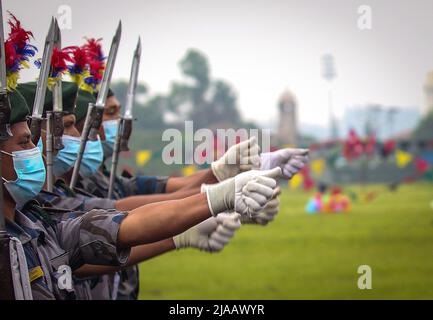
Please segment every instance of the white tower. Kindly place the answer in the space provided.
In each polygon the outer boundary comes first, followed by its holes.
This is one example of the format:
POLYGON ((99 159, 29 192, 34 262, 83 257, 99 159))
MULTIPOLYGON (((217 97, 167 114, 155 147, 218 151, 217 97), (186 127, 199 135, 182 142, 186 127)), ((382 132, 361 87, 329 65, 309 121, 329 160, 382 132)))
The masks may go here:
POLYGON ((422 114, 425 115, 430 112, 433 112, 433 71, 429 71, 426 76, 426 79, 424 83, 424 107, 422 110, 422 114))
POLYGON ((295 97, 288 89, 281 96, 279 102, 279 115, 278 138, 280 144, 296 145, 297 141, 297 133, 298 135, 297 126, 297 105, 295 97))

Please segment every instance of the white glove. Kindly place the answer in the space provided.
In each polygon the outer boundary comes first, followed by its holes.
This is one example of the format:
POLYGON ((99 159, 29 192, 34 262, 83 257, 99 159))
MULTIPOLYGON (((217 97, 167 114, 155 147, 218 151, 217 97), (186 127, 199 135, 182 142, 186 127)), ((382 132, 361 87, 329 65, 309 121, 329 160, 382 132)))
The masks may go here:
POLYGON ((211 168, 215 177, 216 177, 219 182, 235 176, 241 172, 251 170, 253 167, 258 168, 260 167, 260 148, 255 137, 254 136, 248 140, 239 143, 230 147, 222 157, 211 164, 211 168))
POLYGON ((204 186, 208 201, 208 205, 213 216, 226 211, 234 210, 244 216, 254 217, 262 210, 271 199, 277 186, 276 178, 281 175, 281 168, 273 168, 275 169, 265 171, 251 170, 240 174, 235 177, 213 185, 208 185, 204 186))
POLYGON ((173 240, 177 249, 189 247, 196 248, 208 252, 219 252, 226 246, 234 235, 236 230, 240 228, 241 224, 240 219, 240 215, 235 213, 230 214, 226 213, 221 213, 216 217, 212 217, 191 228, 179 235, 173 237, 173 240))
POLYGON ((272 169, 276 167, 280 167, 283 172, 283 176, 288 179, 290 179, 298 172, 302 169, 309 160, 308 156, 309 150, 307 149, 296 149, 286 148, 274 152, 264 153, 261 154, 261 165, 260 170, 267 170, 272 169))
POLYGON ((244 224, 256 224, 260 225, 265 226, 270 222, 274 220, 275 216, 278 214, 279 210, 279 203, 280 205, 279 196, 282 190, 278 187, 274 190, 274 195, 272 199, 268 202, 263 211, 253 218, 251 218, 247 216, 241 216, 241 223, 244 224))

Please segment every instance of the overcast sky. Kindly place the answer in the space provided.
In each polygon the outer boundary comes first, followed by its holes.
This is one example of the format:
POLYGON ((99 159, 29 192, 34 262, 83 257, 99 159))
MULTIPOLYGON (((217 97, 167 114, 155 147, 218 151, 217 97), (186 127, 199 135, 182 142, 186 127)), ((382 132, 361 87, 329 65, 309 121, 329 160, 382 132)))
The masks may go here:
MULTIPOLYGON (((276 104, 279 96, 286 87, 292 90, 298 98, 300 122, 315 124, 328 124, 326 86, 320 75, 320 56, 326 53, 332 53, 336 59, 338 77, 335 82, 335 108, 338 115, 342 114, 345 107, 358 104, 373 103, 421 108, 423 102, 422 87, 426 72, 433 68, 433 0, 373 0, 365 1, 337 0, 283 0, 279 1, 193 0, 161 0, 155 1, 133 0, 116 1, 64 0, 3 0, 3 10, 10 10, 20 19, 25 27, 33 31, 38 47, 44 41, 51 15, 57 15, 59 5, 69 5, 72 10, 72 29, 62 31, 63 46, 81 44, 83 36, 104 38, 104 47, 107 54, 119 18, 123 24, 123 33, 113 78, 128 78, 133 50, 138 36, 142 37, 143 53, 139 78, 149 85, 152 93, 167 91, 172 80, 181 78, 177 64, 187 49, 193 47, 201 50, 208 56, 213 76, 229 81, 237 91, 240 107, 245 118, 260 121, 269 121, 276 116, 276 104), (371 5, 373 15, 372 30, 358 30, 358 7, 363 4, 371 5)), ((34 70, 23 72, 23 80, 32 79, 36 74, 34 70)))

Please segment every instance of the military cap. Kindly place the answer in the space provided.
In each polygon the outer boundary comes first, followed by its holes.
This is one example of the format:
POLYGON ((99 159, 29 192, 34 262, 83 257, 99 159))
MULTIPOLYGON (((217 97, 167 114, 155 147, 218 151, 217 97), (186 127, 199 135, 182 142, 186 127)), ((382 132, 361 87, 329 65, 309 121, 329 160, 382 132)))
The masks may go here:
POLYGON ((108 98, 115 95, 115 94, 111 89, 110 87, 108 91, 107 98, 108 98))
POLYGON ((80 89, 78 92, 78 96, 77 97, 75 113, 76 117, 76 121, 77 123, 85 118, 87 114, 88 106, 89 103, 94 103, 97 101, 96 100, 92 93, 88 91, 80 89))
POLYGON ((22 94, 16 90, 9 93, 9 97, 11 109, 10 124, 14 124, 20 122, 27 121, 28 116, 30 115, 30 111, 25 99, 22 94))
MULTIPOLYGON (((66 114, 70 114, 74 112, 75 104, 77 96, 78 88, 75 83, 71 82, 62 81, 62 96, 63 112, 66 114)), ((36 82, 30 82, 18 84, 17 88, 26 100, 29 107, 33 108, 36 92, 37 85, 36 82)), ((46 91, 44 105, 44 116, 47 111, 53 111, 53 95, 51 91, 47 89, 46 91)))

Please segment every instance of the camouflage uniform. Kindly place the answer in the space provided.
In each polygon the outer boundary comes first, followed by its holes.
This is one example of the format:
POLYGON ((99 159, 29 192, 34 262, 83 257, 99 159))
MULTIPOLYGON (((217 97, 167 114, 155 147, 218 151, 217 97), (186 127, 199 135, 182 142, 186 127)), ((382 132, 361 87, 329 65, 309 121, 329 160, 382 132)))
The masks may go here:
MULTIPOLYGON (((71 190, 62 180, 56 181, 53 193, 47 191, 43 191, 38 195, 37 199, 43 206, 48 207, 65 209, 69 211, 83 211, 83 213, 94 209, 115 209, 115 200, 97 198, 80 189, 71 190)), ((74 283, 77 294, 77 299, 84 300, 90 299, 99 300, 111 300, 112 286, 111 276, 107 275, 101 275, 87 278, 85 279, 74 279, 74 283)), ((60 220, 64 216, 58 216, 60 220)), ((65 218, 69 219, 68 214, 65 218)))
MULTIPOLYGON (((73 272, 85 264, 117 266, 125 265, 129 256, 130 249, 118 250, 117 245, 117 238, 121 221, 126 217, 127 213, 113 210, 93 210, 87 213, 61 212, 55 210, 51 212, 41 208, 37 202, 32 200, 21 210, 15 210, 15 221, 7 221, 7 231, 11 236, 19 239, 23 246, 27 264, 33 299, 76 299, 77 295, 75 288, 69 289, 61 289, 58 285, 59 275, 58 270, 60 266, 69 266, 73 272)), ((82 288, 86 292, 85 287, 80 287, 79 292, 82 288)), ((78 294, 86 295, 82 291, 78 294)))
MULTIPOLYGON (((165 193, 166 185, 169 177, 157 176, 141 176, 129 177, 117 176, 115 180, 114 191, 114 199, 121 199, 130 196, 152 194, 165 193)), ((89 177, 84 178, 80 178, 77 185, 81 188, 95 196, 102 198, 108 198, 109 178, 110 173, 104 168, 102 170, 89 177)))
MULTIPOLYGON (((119 176, 115 178, 114 192, 113 194, 115 199, 121 199, 129 196, 150 194, 165 193, 168 177, 146 176, 127 177, 119 176)), ((139 289, 139 270, 137 265, 123 269, 114 275, 112 280, 113 284, 113 290, 112 297, 120 300, 134 300, 138 299, 139 289)), ((99 197, 108 197, 109 179, 110 173, 104 168, 88 178, 80 178, 78 185, 87 191, 99 197)))
POLYGON ((38 196, 38 200, 45 206, 64 209, 67 209, 75 211, 89 211, 93 209, 115 209, 116 200, 104 198, 98 198, 82 189, 76 188, 72 190, 61 180, 56 181, 56 182, 52 193, 47 191, 42 191, 38 196))

